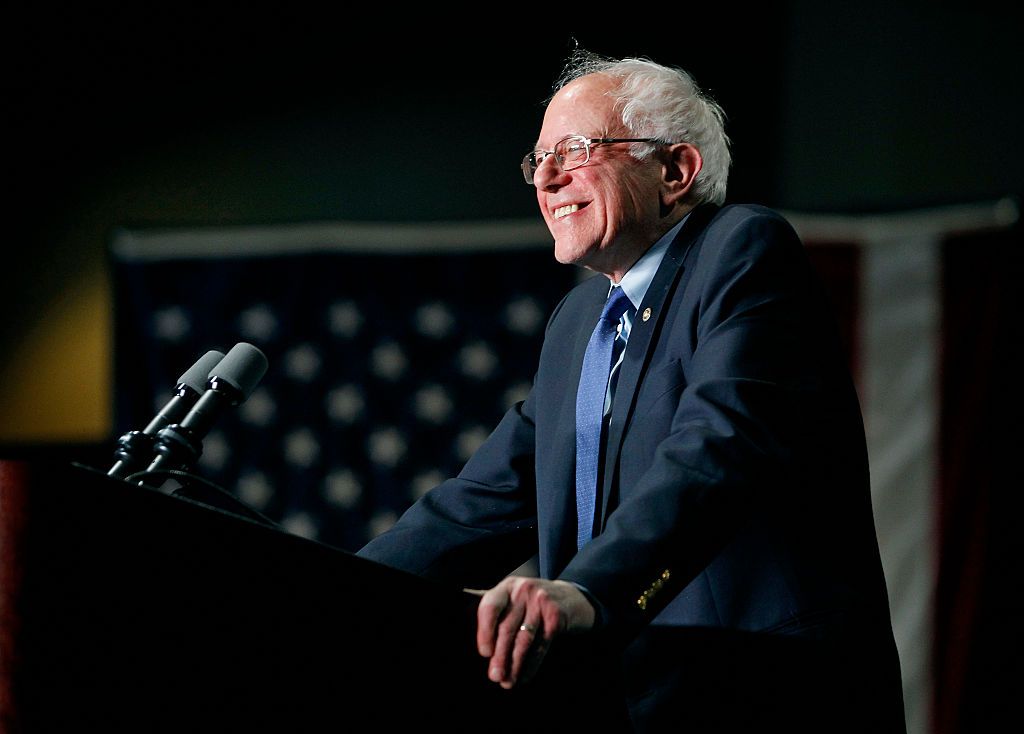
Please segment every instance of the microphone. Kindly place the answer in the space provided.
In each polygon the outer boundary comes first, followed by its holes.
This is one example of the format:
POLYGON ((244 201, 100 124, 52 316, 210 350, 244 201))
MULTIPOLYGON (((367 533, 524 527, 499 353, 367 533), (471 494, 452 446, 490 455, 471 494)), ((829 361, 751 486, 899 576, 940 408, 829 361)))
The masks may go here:
POLYGON ((247 399, 264 375, 268 366, 266 356, 256 347, 247 343, 237 343, 210 372, 206 391, 180 421, 161 429, 157 434, 153 452, 157 455, 146 471, 151 472, 163 469, 176 469, 194 463, 202 453, 202 440, 212 427, 214 422, 227 407, 239 405, 247 399))
POLYGON ((226 355, 218 351, 210 350, 194 363, 177 381, 176 393, 142 431, 129 431, 120 437, 115 455, 118 460, 108 472, 108 476, 122 478, 136 471, 152 458, 156 435, 164 427, 182 420, 199 399, 201 394, 206 390, 206 384, 209 373, 226 355))

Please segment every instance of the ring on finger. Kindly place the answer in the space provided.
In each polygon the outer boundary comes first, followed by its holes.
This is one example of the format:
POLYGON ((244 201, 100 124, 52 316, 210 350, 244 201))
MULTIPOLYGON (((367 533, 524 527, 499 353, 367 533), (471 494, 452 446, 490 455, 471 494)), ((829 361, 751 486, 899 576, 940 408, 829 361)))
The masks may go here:
POLYGON ((534 625, 526 623, 520 624, 519 630, 526 632, 532 635, 536 633, 537 627, 534 625))

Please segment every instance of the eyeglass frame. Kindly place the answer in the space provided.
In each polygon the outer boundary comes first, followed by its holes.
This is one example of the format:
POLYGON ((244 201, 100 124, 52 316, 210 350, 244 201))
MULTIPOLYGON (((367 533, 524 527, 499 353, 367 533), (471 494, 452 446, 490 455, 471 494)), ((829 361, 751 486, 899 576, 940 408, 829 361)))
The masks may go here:
MULTIPOLYGON (((656 143, 662 145, 668 144, 654 138, 588 138, 582 135, 569 135, 556 142, 555 148, 566 141, 576 139, 582 141, 586 152, 586 160, 565 167, 564 162, 556 156, 555 161, 561 171, 570 171, 587 165, 591 159, 591 147, 596 145, 618 143, 656 143)), ((534 185, 534 178, 536 171, 547 157, 555 154, 555 150, 536 149, 526 154, 521 163, 521 170, 528 185, 534 185), (535 159, 538 153, 544 153, 544 158, 532 165, 530 158, 535 159)))

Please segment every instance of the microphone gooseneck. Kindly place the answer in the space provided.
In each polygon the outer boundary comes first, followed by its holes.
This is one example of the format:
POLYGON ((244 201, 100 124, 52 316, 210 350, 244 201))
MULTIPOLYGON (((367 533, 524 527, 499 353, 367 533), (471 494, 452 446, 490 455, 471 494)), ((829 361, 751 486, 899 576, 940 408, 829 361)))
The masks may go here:
POLYGON ((255 346, 245 343, 239 343, 210 371, 205 392, 180 421, 166 426, 158 431, 153 450, 156 455, 145 473, 169 469, 179 469, 194 464, 202 454, 202 440, 222 413, 229 407, 237 406, 247 399, 265 374, 268 364, 265 355, 255 346))
POLYGON ((175 394, 142 431, 135 430, 127 432, 120 437, 115 454, 116 462, 107 473, 110 477, 123 478, 136 471, 153 459, 157 433, 167 426, 182 420, 198 401, 205 390, 209 374, 226 356, 221 352, 212 349, 206 353, 178 378, 175 394))

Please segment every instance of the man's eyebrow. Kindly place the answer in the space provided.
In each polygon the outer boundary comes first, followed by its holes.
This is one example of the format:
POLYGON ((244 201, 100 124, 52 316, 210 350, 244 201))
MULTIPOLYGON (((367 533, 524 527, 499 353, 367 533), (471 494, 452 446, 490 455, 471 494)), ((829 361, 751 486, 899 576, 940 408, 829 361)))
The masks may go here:
MULTIPOLYGON (((569 137, 579 136, 586 137, 590 136, 584 136, 579 133, 569 133, 558 138, 556 143, 569 137)), ((533 150, 542 150, 541 144, 538 139, 535 143, 533 150)))

